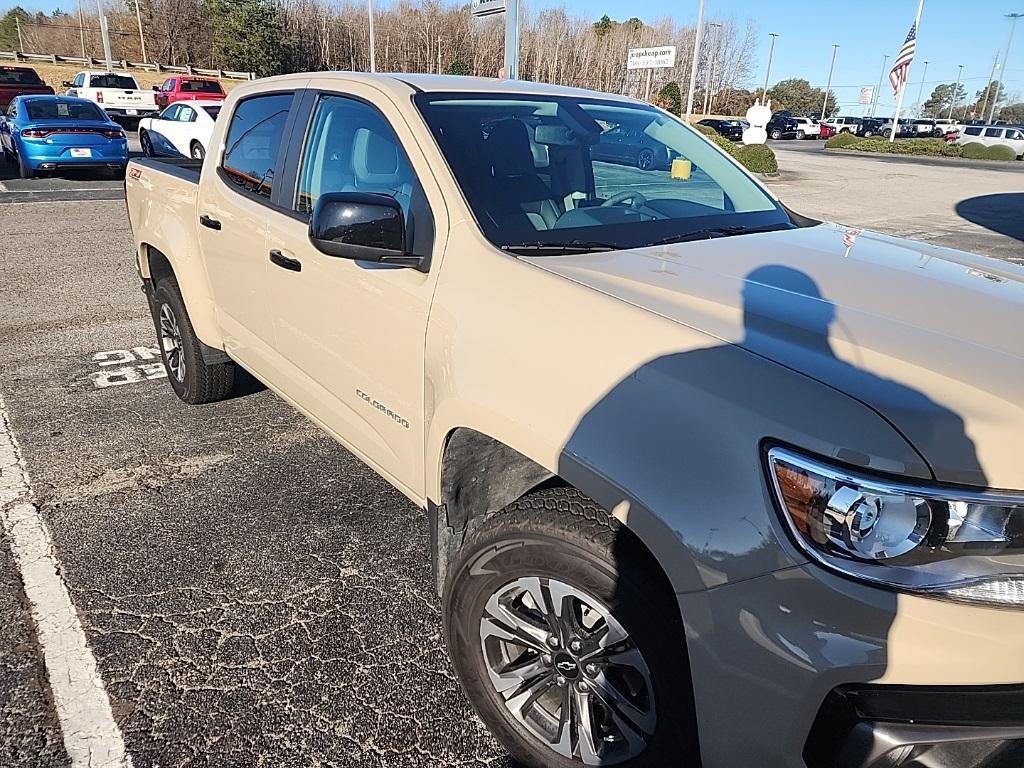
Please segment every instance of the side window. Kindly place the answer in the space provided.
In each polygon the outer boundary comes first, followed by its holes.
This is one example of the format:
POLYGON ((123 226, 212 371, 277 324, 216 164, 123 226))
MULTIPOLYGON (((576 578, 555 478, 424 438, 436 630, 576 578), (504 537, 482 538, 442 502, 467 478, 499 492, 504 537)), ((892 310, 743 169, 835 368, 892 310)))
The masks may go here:
POLYGON ((74 87, 79 88, 83 87, 85 82, 85 73, 79 73, 74 79, 72 83, 74 87))
POLYGON ((285 126, 293 98, 291 93, 252 97, 240 102, 233 113, 227 134, 225 154, 222 167, 229 180, 241 188, 267 198, 271 196, 273 178, 279 155, 285 126))
POLYGON ((179 106, 175 103, 164 110, 159 119, 166 121, 176 121, 179 110, 179 106))
POLYGON ((981 136, 981 128, 977 127, 969 127, 965 129, 965 135, 976 136, 981 136))
POLYGON ((161 87, 161 90, 166 92, 173 91, 174 87, 174 79, 168 79, 164 81, 161 87))
POLYGON ((191 107, 183 106, 179 109, 176 120, 180 122, 194 122, 196 118, 196 113, 191 107))
POLYGON ((421 195, 417 180, 406 155, 392 129, 380 112, 362 102, 341 96, 323 96, 317 105, 303 152, 294 209, 309 215, 321 194, 329 192, 362 192, 388 194, 398 200, 408 219, 414 194, 421 195))
POLYGON ((995 128, 989 128, 985 130, 985 137, 994 138, 1001 138, 1003 133, 1003 129, 995 128))
POLYGON ((1021 131, 1015 130, 1008 130, 1006 136, 1007 139, 1014 140, 1021 140, 1024 136, 1021 131))

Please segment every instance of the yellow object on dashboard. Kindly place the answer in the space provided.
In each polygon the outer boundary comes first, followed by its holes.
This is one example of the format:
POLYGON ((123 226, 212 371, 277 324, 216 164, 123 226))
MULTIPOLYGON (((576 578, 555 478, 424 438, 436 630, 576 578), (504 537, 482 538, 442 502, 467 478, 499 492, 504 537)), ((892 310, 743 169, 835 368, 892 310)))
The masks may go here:
POLYGON ((675 159, 672 161, 671 174, 671 178, 681 180, 686 180, 690 179, 692 171, 692 162, 684 159, 675 159))

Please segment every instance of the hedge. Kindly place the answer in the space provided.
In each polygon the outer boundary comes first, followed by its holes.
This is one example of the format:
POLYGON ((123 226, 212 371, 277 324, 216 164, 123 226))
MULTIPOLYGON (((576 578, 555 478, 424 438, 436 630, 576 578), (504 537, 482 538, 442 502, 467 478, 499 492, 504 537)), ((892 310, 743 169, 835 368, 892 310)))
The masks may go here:
POLYGON ((985 148, 984 159, 991 160, 1008 161, 1012 161, 1016 160, 1016 153, 1010 146, 1004 145, 992 145, 985 148))
POLYGON ((740 146, 735 149, 734 155, 739 162, 750 171, 757 173, 769 174, 778 172, 778 165, 776 155, 770 147, 762 144, 740 146))
POLYGON ((825 144, 825 148, 844 148, 859 143, 864 140, 848 132, 846 133, 840 133, 833 136, 828 139, 825 144))
POLYGON ((693 126, 726 153, 734 157, 742 165, 753 173, 774 173, 778 171, 777 159, 773 150, 765 145, 749 145, 737 144, 722 136, 711 127, 706 125, 697 124, 693 126))
POLYGON ((972 159, 985 159, 987 147, 983 144, 979 142, 970 142, 961 146, 961 151, 962 157, 972 159))

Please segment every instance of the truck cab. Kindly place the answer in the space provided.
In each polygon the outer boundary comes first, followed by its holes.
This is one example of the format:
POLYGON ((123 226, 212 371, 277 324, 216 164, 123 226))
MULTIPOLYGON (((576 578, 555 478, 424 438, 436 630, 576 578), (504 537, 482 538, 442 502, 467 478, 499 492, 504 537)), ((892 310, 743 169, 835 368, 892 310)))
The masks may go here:
POLYGON ((39 76, 34 69, 28 67, 8 66, 0 66, 0 112, 4 111, 12 100, 19 95, 51 95, 55 92, 39 76))

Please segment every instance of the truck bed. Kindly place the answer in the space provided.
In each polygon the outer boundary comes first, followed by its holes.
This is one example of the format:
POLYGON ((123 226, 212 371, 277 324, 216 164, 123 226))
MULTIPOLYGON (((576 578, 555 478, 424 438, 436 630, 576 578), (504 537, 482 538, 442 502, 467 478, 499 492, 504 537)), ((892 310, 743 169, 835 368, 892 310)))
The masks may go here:
POLYGON ((140 157, 131 159, 130 167, 149 168, 185 181, 198 184, 203 161, 190 158, 156 157, 140 157))

